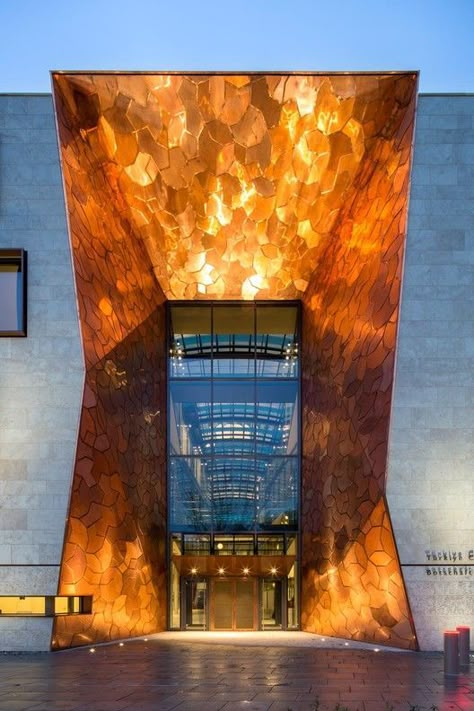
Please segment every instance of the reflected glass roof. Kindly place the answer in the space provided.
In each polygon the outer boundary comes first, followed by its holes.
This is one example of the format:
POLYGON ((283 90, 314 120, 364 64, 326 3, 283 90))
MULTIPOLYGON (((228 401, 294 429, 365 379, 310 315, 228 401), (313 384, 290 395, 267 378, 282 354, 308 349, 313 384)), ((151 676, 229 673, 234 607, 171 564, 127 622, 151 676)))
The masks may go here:
MULTIPOLYGON (((298 340, 296 307, 248 305, 234 307, 206 305, 194 313, 192 306, 172 305, 170 317, 170 401, 169 444, 170 456, 183 458, 179 470, 180 481, 175 482, 175 498, 188 497, 196 519, 201 506, 203 522, 212 520, 215 530, 253 528, 260 519, 270 525, 282 525, 286 520, 296 521, 296 499, 298 487, 298 340), (189 458, 200 458, 199 481, 193 472, 196 467, 189 458), (195 333, 197 327, 204 328, 209 333, 195 333), (228 333, 232 325, 237 333, 228 333), (179 333, 172 328, 179 325, 179 333), (271 332, 262 332, 264 327, 271 332)), ((185 517, 186 502, 182 503, 180 516, 185 517)))

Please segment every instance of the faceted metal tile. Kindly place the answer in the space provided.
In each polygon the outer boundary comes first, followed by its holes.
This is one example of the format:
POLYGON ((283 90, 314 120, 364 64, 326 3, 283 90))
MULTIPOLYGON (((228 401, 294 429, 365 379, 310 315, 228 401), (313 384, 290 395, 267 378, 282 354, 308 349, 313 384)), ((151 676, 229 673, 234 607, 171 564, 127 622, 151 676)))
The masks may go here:
POLYGON ((92 216, 104 201, 111 201, 127 231, 144 244, 163 292, 170 299, 219 298, 300 298, 305 291, 312 274, 341 219, 341 212, 358 194, 373 169, 377 174, 366 208, 365 222, 349 238, 369 245, 387 195, 377 187, 387 174, 396 194, 402 187, 409 156, 397 143, 411 124, 406 122, 413 97, 414 75, 403 74, 383 75, 152 75, 54 74, 54 85, 66 185, 74 218, 71 222, 72 231, 103 229, 92 216))
POLYGON ((94 594, 94 616, 57 619, 53 641, 60 647, 163 629, 165 616, 165 347, 163 303, 167 299, 303 299, 302 621, 304 629, 412 647, 415 642, 399 565, 384 501, 387 447, 416 93, 416 75, 408 73, 369 75, 296 75, 59 74, 52 76, 87 376, 69 518, 60 577, 60 594, 94 594))

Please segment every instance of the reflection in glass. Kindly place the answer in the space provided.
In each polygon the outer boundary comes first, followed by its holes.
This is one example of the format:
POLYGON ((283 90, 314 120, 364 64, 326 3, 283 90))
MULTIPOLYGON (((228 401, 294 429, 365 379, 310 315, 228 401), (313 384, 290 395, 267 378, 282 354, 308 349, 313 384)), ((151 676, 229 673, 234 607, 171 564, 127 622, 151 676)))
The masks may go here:
POLYGON ((299 440, 298 433, 298 383, 294 381, 273 381, 261 382, 257 381, 256 397, 257 435, 257 454, 276 455, 293 455, 297 453, 299 440))
POLYGON ((288 628, 294 628, 298 627, 298 596, 297 573, 297 564, 295 563, 292 567, 288 575, 287 584, 287 622, 288 628))
POLYGON ((170 308, 170 362, 169 398, 170 510, 173 530, 232 533, 280 528, 297 528, 298 455, 299 447, 297 345, 298 310, 295 304, 200 304, 196 305, 173 304, 170 308), (256 356, 259 365, 255 373, 256 356))
POLYGON ((174 562, 171 562, 170 579, 170 594, 169 598, 170 602, 170 627, 173 629, 179 629, 180 625, 181 600, 180 591, 180 577, 179 572, 174 562))
POLYGON ((234 536, 214 536, 214 551, 216 555, 226 556, 227 555, 233 555, 234 549, 234 536))
POLYGON ((170 311, 170 357, 169 361, 170 367, 170 377, 174 378, 193 377, 209 377, 211 373, 211 352, 212 348, 211 329, 211 309, 205 306, 171 306, 170 311))
POLYGON ((254 310, 253 306, 243 305, 220 305, 213 308, 213 331, 215 341, 213 359, 213 374, 215 378, 230 377, 234 378, 253 377, 255 372, 255 341, 254 310))
POLYGON ((26 336, 26 251, 19 249, 0 249, 0 335, 26 336))
POLYGON ((274 526, 297 526, 298 480, 298 457, 271 457, 262 461, 264 474, 259 477, 258 487, 259 491, 257 508, 258 524, 260 528, 266 528, 274 526))
POLYGON ((209 468, 209 476, 212 488, 212 502, 213 524, 214 530, 219 531, 227 530, 232 531, 253 530, 255 525, 256 479, 256 473, 254 465, 254 459, 235 455, 228 457, 214 457, 209 468))
POLYGON ((209 461, 199 457, 188 458, 184 457, 171 457, 169 464, 170 504, 170 520, 172 530, 187 530, 204 531, 211 530, 211 503, 208 470, 209 461))
POLYGON ((169 388, 170 393, 168 426, 169 430, 169 442, 170 454, 193 455, 210 454, 212 438, 211 425, 211 385, 206 381, 189 381, 185 382, 171 381, 169 388))
POLYGON ((184 534, 184 555, 210 555, 210 535, 196 535, 184 534))
POLYGON ((280 629, 282 625, 282 580, 264 579, 262 585, 262 629, 280 629))
POLYGON ((257 540, 257 549, 259 555, 275 556, 276 555, 284 555, 285 551, 284 544, 284 535, 258 535, 257 540))
POLYGON ((240 536, 236 535, 234 538, 234 555, 245 555, 247 556, 254 555, 255 552, 254 547, 254 540, 253 536, 240 536))
POLYGON ((187 579, 185 583, 186 611, 186 627, 189 629, 206 629, 206 624, 207 587, 207 582, 197 580, 187 579))
POLYGON ((256 307, 256 371, 257 377, 272 378, 295 378, 298 374, 298 367, 299 347, 297 335, 297 318, 298 312, 296 306, 280 306, 262 305, 256 307))
POLYGON ((253 455, 255 450, 255 388, 254 381, 247 382, 219 381, 214 384, 213 391, 212 417, 213 421, 212 431, 213 453, 217 455, 253 455))

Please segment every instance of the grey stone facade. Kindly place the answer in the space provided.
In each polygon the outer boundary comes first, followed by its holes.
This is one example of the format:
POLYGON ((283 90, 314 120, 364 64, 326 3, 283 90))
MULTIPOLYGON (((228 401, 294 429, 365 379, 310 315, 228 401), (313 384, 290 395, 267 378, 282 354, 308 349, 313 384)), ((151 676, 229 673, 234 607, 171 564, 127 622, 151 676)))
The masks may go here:
MULTIPOLYGON (((56 594, 83 384, 84 372, 76 309, 71 263, 51 96, 4 96, 0 97, 0 248, 25 248, 28 253, 28 338, 0 338, 0 594, 56 594)), ((51 619, 0 618, 0 649, 50 649, 51 619)))
MULTIPOLYGON (((422 649, 441 649, 443 628, 474 623, 474 575, 453 574, 453 562, 466 563, 474 542, 474 96, 425 96, 419 98, 405 269, 389 453, 388 500, 416 628, 422 649), (428 561, 427 554, 462 553, 463 561, 428 561), (433 574, 432 567, 446 572, 433 574)), ((0 338, 0 594, 56 594, 84 376, 51 96, 0 96, 0 247, 22 247, 28 250, 28 338, 0 338)), ((50 649, 51 619, 0 618, 0 649, 50 649)))
POLYGON ((409 214, 408 232, 389 451, 388 499, 410 602, 421 649, 442 649, 442 630, 462 624, 474 624, 474 96, 426 96, 419 98, 409 214), (467 570, 463 566, 454 568, 459 563, 471 563, 467 570))

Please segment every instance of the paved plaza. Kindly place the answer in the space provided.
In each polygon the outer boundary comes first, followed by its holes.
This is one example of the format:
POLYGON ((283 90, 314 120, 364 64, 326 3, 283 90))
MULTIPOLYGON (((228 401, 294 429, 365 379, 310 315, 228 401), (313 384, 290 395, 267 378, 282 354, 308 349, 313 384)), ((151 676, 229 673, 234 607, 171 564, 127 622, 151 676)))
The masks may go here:
POLYGON ((0 711, 168 711, 175 709, 182 711, 267 711, 389 711, 426 711, 436 708, 440 711, 474 711, 474 664, 468 673, 447 684, 443 672, 442 654, 399 652, 351 643, 348 648, 343 641, 329 640, 302 634, 254 634, 251 640, 222 635, 165 634, 143 639, 97 646, 94 653, 88 648, 48 654, 0 655, 0 711))

